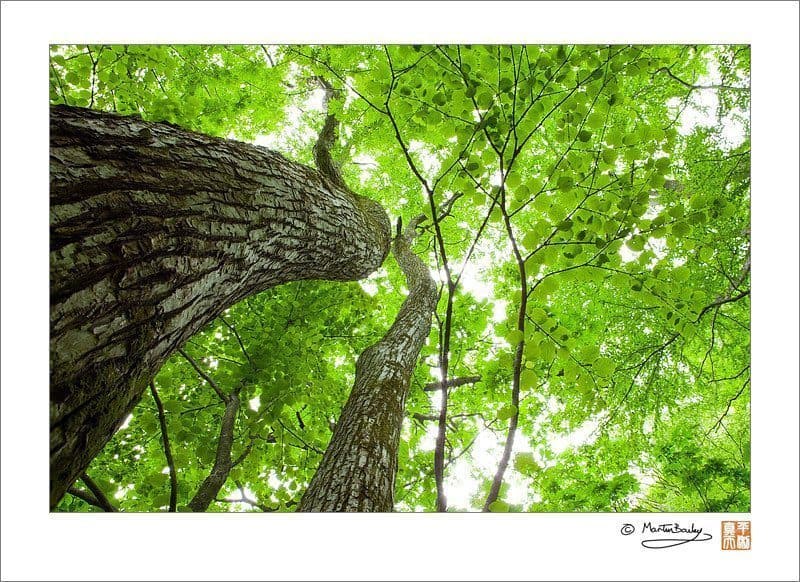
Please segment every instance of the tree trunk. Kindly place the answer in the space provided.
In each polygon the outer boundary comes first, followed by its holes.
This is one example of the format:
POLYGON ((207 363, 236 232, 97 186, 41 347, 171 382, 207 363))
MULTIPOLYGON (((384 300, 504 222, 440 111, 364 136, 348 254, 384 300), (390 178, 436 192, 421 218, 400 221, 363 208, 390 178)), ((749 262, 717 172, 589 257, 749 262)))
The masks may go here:
POLYGON ((51 377, 51 509, 107 442, 170 354, 227 307, 249 295, 285 282, 303 279, 352 280, 363 278, 380 266, 389 250, 391 235, 388 218, 380 205, 335 184, 317 172, 260 147, 195 134, 172 126, 82 109, 58 106, 51 108, 50 132, 51 228, 50 259, 51 301, 50 359, 51 377))
POLYGON ((395 239, 393 252, 406 277, 409 293, 390 329, 380 341, 364 350, 357 361, 354 386, 337 424, 330 443, 311 482, 298 507, 298 511, 315 512, 345 511, 384 512, 393 510, 394 485, 397 468, 397 451, 410 379, 421 349, 430 331, 432 314, 437 304, 438 294, 428 268, 410 249, 415 227, 421 219, 415 219, 403 234, 395 239))

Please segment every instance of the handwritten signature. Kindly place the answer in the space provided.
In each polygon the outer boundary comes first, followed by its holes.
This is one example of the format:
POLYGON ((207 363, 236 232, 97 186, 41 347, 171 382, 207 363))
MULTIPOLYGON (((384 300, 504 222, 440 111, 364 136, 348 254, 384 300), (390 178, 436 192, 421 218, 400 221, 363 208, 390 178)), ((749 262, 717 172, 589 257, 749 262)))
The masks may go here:
MULTIPOLYGON (((677 522, 655 524, 649 521, 642 524, 641 531, 641 535, 650 534, 665 534, 671 537, 655 537, 641 540, 641 545, 646 548, 651 549, 663 549, 677 546, 693 542, 700 542, 712 539, 712 535, 706 532, 700 527, 696 527, 694 523, 687 527, 683 527, 677 522)), ((633 524, 627 523, 621 527, 620 532, 622 535, 626 536, 636 533, 637 529, 633 524)))

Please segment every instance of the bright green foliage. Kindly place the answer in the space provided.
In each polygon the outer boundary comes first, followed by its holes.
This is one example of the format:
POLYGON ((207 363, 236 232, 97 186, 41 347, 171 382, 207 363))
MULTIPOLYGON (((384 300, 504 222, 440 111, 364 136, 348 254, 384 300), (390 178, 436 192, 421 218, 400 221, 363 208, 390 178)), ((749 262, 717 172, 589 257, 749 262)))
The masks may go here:
MULTIPOLYGON (((322 75, 345 95, 329 104, 342 125, 334 154, 350 187, 381 202, 391 217, 437 213, 415 248, 445 281, 444 256, 454 284, 450 325, 445 326, 448 296, 446 284, 432 332, 413 377, 400 448, 396 496, 398 510, 431 511, 437 504, 432 461, 439 392, 421 390, 439 376, 444 338, 449 332, 448 379, 480 375, 482 380, 449 390, 444 490, 454 510, 482 507, 512 418, 518 418, 515 452, 491 511, 749 511, 749 219, 749 49, 745 47, 647 46, 90 46, 51 49, 51 102, 93 107, 175 123, 197 131, 265 143, 306 164, 323 117, 313 76, 322 75), (718 101, 712 128, 681 126, 680 112, 713 92, 718 101), (735 127, 733 139, 721 129, 735 127)), ((403 276, 391 258, 379 272, 362 284, 303 283, 285 286, 242 301, 190 341, 185 349, 223 388, 244 382, 233 457, 251 451, 233 470, 223 493, 240 499, 237 483, 264 509, 291 511, 311 477, 352 383, 356 356, 386 330, 404 297, 403 276)), ((177 353, 157 375, 179 476, 179 507, 187 502, 211 467, 223 406, 210 388, 177 353)), ((167 505, 169 486, 154 403, 146 395, 130 420, 87 471, 128 511, 156 511, 167 505)), ((87 504, 67 495, 60 509, 86 511, 87 504)), ((210 510, 254 509, 252 505, 219 502, 210 510)))
POLYGON ((282 109, 287 101, 286 91, 281 85, 286 73, 283 67, 271 66, 266 49, 259 46, 147 45, 83 45, 72 47, 52 47, 50 66, 50 102, 137 115, 149 120, 171 122, 202 133, 227 137, 231 134, 241 139, 273 131, 282 118, 282 109))

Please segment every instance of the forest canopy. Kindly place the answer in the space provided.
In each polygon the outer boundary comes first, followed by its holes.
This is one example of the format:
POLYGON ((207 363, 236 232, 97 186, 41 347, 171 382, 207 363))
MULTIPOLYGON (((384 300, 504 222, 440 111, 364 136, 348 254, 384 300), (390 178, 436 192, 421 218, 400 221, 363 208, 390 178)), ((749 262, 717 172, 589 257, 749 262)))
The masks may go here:
MULTIPOLYGON (((348 188, 381 204, 393 222, 424 215, 413 249, 429 268, 438 292, 431 330, 412 375, 398 449, 394 504, 396 511, 469 510, 555 512, 630 511, 748 512, 750 503, 750 48, 736 45, 413 45, 281 46, 259 45, 58 45, 50 50, 50 103, 116 113, 269 148, 313 168, 316 144, 329 116, 335 116, 338 134, 329 153, 348 188)), ((235 390, 240 404, 232 417, 231 467, 208 511, 294 511, 321 461, 354 381, 358 356, 389 329, 409 290, 396 260, 391 254, 379 269, 358 282, 296 281, 248 297, 227 309, 167 360, 129 417, 56 508, 60 511, 162 511, 186 508, 215 467, 228 396, 235 390)))

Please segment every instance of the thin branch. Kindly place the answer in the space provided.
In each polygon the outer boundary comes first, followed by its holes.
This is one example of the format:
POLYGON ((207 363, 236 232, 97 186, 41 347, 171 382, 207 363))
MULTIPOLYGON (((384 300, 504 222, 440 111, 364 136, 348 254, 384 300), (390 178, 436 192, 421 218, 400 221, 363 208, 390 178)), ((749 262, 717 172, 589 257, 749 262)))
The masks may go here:
POLYGON ((278 419, 278 423, 288 432, 304 445, 307 449, 315 452, 321 455, 325 453, 318 448, 308 443, 298 435, 286 426, 282 421, 283 420, 278 419))
POLYGON ((180 415, 190 414, 197 411, 204 410, 209 408, 218 406, 218 402, 213 402, 213 403, 206 405, 183 410, 180 413, 180 415))
POLYGON ((729 303, 735 302, 740 300, 750 294, 750 290, 747 290, 734 297, 730 297, 719 299, 711 303, 703 308, 696 319, 694 323, 698 323, 705 313, 714 308, 729 303))
MULTIPOLYGON (((93 56, 91 50, 87 44, 86 46, 88 55, 92 65, 90 84, 91 84, 91 94, 89 108, 91 109, 94 104, 95 92, 96 78, 97 60, 93 56)), ((98 58, 100 52, 102 52, 102 47, 98 54, 98 58)))
POLYGON ((177 502, 177 493, 178 487, 176 471, 171 449, 163 404, 157 392, 154 382, 150 382, 150 390, 158 410, 158 415, 162 438, 163 447, 166 459, 169 469, 170 487, 169 512, 176 512, 177 502))
POLYGON ((219 355, 214 356, 216 360, 225 361, 241 366, 245 364, 244 363, 237 360, 219 355))
MULTIPOLYGON (((509 421, 503 452, 483 507, 484 512, 489 511, 490 505, 498 499, 504 476, 513 450, 515 435, 519 422, 520 386, 524 344, 524 339, 516 345, 513 358, 511 402, 514 412, 509 421)), ((517 266, 519 278, 520 298, 516 328, 524 338, 525 332, 528 295, 528 286, 525 259, 517 242, 506 206, 505 182, 501 182, 499 195, 501 202, 499 206, 507 234, 517 266)), ((504 175, 513 164, 518 152, 515 151, 504 172, 502 154, 499 159, 500 173, 504 175)))
POLYGON ((67 492, 76 497, 91 505, 105 510, 105 507, 92 495, 87 492, 79 490, 74 485, 68 488, 67 492))
POLYGON ((462 456, 468 452, 477 440, 480 433, 477 433, 471 440, 459 453, 449 459, 446 464, 446 467, 448 467, 462 456))
POLYGON ((483 378, 479 375, 472 376, 449 379, 445 382, 437 381, 439 382, 431 382, 424 385, 422 389, 427 392, 442 390, 443 384, 450 388, 456 387, 468 384, 473 384, 479 382, 483 378))
POLYGON ((68 100, 67 102, 66 94, 64 90, 60 75, 59 74, 51 62, 50 67, 54 74, 54 78, 56 79, 58 86, 61 92, 61 96, 63 100, 65 105, 69 105, 68 100))
MULTIPOLYGON (((411 417, 421 422, 430 421, 438 421, 438 415, 426 415, 419 413, 413 413, 411 417)), ((468 418, 477 416, 483 418, 483 414, 478 412, 474 413, 464 413, 452 415, 449 416, 449 420, 451 421, 456 418, 468 418)), ((455 426, 455 424, 451 422, 451 427, 455 426)))
POLYGON ((275 64, 273 59, 268 50, 263 43, 260 46, 262 49, 271 67, 275 68, 275 64))
POLYGON ((749 91, 749 87, 740 87, 725 85, 696 85, 689 83, 673 74, 669 68, 665 67, 661 67, 652 74, 654 75, 660 72, 665 72, 669 77, 683 85, 692 91, 697 90, 716 89, 736 91, 744 92, 749 91))
POLYGON ((186 353, 182 348, 178 348, 178 352, 185 358, 200 376, 209 383, 221 400, 226 403, 228 402, 229 398, 219 387, 213 379, 200 368, 193 358, 186 353))
POLYGON ((232 463, 232 467, 235 467, 241 463, 248 456, 252 449, 256 436, 251 434, 250 439, 248 444, 244 450, 232 463))
POLYGON ((726 409, 722 415, 715 424, 706 434, 707 437, 711 432, 715 432, 722 424, 722 423, 725 418, 729 413, 733 402, 737 400, 743 393, 745 389, 750 383, 751 379, 749 375, 748 377, 734 396, 729 399, 726 409))
POLYGON ((235 481, 241 497, 238 499, 233 498, 215 499, 216 502, 237 503, 246 503, 259 509, 264 512, 274 512, 279 510, 279 507, 272 508, 264 504, 262 504, 248 497, 244 491, 244 487, 240 481, 235 481))
POLYGON ((99 505, 105 512, 116 512, 117 510, 108 499, 104 493, 94 481, 85 472, 81 475, 81 479, 91 491, 99 505))
POLYGON ((748 364, 739 372, 733 376, 726 377, 722 378, 716 378, 709 381, 713 383, 730 380, 737 379, 750 369, 750 364, 748 364))
MULTIPOLYGON (((638 378, 645 366, 655 355, 659 354, 659 360, 666 349, 680 337, 680 333, 675 333, 664 343, 655 349, 646 357, 642 361, 638 366, 625 393, 615 407, 607 419, 602 426, 603 431, 609 426, 619 411, 633 389, 638 378)), ((600 431, 602 427, 598 427, 595 433, 600 431)))
POLYGON ((235 327, 228 322, 221 314, 218 318, 229 328, 236 338, 245 357, 250 365, 255 368, 256 367, 253 362, 247 351, 239 334, 235 327))

